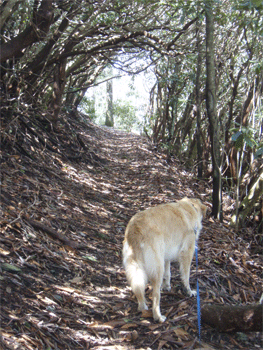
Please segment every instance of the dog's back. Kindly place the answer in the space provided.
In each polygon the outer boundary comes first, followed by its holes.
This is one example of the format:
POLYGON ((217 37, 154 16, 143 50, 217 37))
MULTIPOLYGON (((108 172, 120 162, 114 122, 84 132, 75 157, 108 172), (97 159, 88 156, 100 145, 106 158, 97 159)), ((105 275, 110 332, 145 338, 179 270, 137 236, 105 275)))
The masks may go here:
MULTIPOLYGON (((185 237, 195 229, 197 233, 197 237, 202 227, 201 222, 203 214, 200 204, 204 207, 199 200, 191 199, 185 198, 175 203, 169 203, 156 206, 137 213, 132 217, 127 226, 125 233, 124 245, 128 244, 131 250, 133 258, 136 260, 144 261, 145 259, 144 253, 147 247, 151 247, 153 250, 155 244, 164 246, 165 252, 182 241, 185 237), (197 205, 193 206, 193 201, 197 201, 197 205)), ((124 254, 124 261, 127 254, 124 254)))

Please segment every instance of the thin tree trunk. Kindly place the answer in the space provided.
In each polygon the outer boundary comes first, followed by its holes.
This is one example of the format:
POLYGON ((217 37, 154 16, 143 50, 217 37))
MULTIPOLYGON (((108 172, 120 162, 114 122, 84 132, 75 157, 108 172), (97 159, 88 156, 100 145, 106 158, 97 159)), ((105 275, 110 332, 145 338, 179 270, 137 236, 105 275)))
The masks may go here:
POLYGON ((65 75, 66 59, 64 59, 56 65, 54 74, 53 93, 53 99, 51 104, 52 112, 52 121, 55 126, 57 125, 58 117, 60 112, 62 100, 63 95, 65 87, 66 79, 65 75))
POLYGON ((105 124, 106 126, 113 127, 114 125, 113 106, 113 91, 112 80, 108 80, 106 84, 107 84, 106 91, 107 89, 107 107, 105 124))
MULTIPOLYGON (((200 34, 200 23, 199 18, 196 23, 196 35, 197 45, 196 43, 197 51, 197 62, 196 83, 196 115, 197 129, 196 133, 197 141, 197 163, 198 161, 197 170, 197 174, 198 178, 202 178, 203 168, 202 152, 201 133, 201 116, 200 107, 201 103, 200 88, 201 90, 200 82, 200 78, 202 66, 202 61, 201 46, 200 41, 201 43, 200 34)), ((199 16, 200 11, 199 4, 197 10, 199 16)))
MULTIPOLYGON (((252 176, 250 188, 247 194, 244 198, 241 203, 242 204, 237 207, 237 214, 232 217, 231 222, 233 225, 237 225, 237 223, 243 224, 247 217, 249 217, 251 213, 256 210, 256 202, 260 202, 260 198, 263 198, 263 166, 258 169, 258 174, 253 178, 252 176)), ((260 208, 258 208, 258 213, 260 210, 260 208)), ((258 218, 260 216, 259 212, 258 214, 258 218)))
POLYGON ((207 0, 205 2, 206 24, 206 69, 207 73, 206 86, 206 103, 207 113, 209 121, 211 142, 212 163, 213 171, 213 191, 212 198, 213 202, 212 213, 213 217, 222 220, 222 198, 221 175, 221 158, 219 128, 219 120, 217 110, 216 86, 215 81, 214 45, 214 28, 213 5, 213 1, 207 0))

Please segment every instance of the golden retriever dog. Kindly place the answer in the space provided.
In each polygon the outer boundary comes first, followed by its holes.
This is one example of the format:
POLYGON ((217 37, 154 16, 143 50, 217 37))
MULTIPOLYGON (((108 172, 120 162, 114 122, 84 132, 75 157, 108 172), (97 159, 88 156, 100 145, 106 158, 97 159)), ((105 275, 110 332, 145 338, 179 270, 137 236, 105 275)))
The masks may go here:
POLYGON ((160 309, 160 293, 161 287, 166 290, 170 290, 170 261, 179 261, 181 278, 190 296, 195 295, 195 291, 191 290, 189 283, 190 267, 195 248, 195 243, 198 237, 202 227, 201 222, 206 213, 207 207, 198 199, 184 198, 178 202, 159 205, 137 213, 132 217, 127 226, 125 233, 125 238, 123 244, 123 262, 127 279, 138 301, 138 311, 148 310, 145 299, 145 290, 148 280, 151 284, 153 289, 152 296, 152 303, 153 317, 155 321, 164 322, 166 317, 161 314, 160 309))

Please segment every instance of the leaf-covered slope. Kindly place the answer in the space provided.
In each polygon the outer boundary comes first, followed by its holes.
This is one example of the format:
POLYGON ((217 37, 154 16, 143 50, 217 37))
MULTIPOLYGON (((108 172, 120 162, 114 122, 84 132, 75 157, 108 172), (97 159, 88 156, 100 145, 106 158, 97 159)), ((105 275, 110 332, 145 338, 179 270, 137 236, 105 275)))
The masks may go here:
MULTIPOLYGON (((53 130, 39 114, 38 119, 21 114, 11 123, 2 123, 1 176, 1 232, 0 237, 1 295, 1 346, 5 349, 76 349, 97 348, 104 349, 163 348, 201 348, 197 341, 196 299, 185 297, 176 266, 172 270, 172 292, 162 294, 161 303, 162 312, 167 315, 167 322, 160 324, 154 323, 149 312, 142 314, 137 312, 136 302, 127 284, 122 267, 121 253, 124 230, 131 216, 137 211, 163 202, 177 200, 184 196, 199 197, 209 205, 211 191, 208 183, 197 182, 193 175, 185 170, 178 160, 171 159, 168 165, 166 155, 157 150, 143 137, 97 126, 83 120, 81 115, 75 114, 62 119, 58 130, 53 130)), ((225 223, 220 225, 206 217, 199 244, 199 278, 201 303, 246 304, 258 301, 262 282, 257 237, 251 237, 247 229, 240 236, 231 231, 225 223)), ((259 338, 256 334, 243 337, 221 335, 202 324, 202 337, 207 346, 227 349, 246 348, 252 349, 259 345, 259 338)), ((193 261, 191 284, 195 284, 196 279, 193 261)), ((150 304, 150 288, 147 288, 147 298, 150 304)))

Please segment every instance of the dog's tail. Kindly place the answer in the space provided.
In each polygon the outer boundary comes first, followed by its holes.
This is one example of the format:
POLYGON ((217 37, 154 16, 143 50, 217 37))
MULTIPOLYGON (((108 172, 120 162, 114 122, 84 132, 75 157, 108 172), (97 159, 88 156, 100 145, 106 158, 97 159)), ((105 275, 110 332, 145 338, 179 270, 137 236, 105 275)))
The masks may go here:
POLYGON ((129 245, 127 241, 124 242, 123 251, 123 264, 125 269, 127 280, 138 300, 138 301, 143 300, 144 300, 144 294, 147 283, 147 275, 143 267, 142 263, 139 262, 138 259, 135 259, 133 250, 132 249, 129 245))

